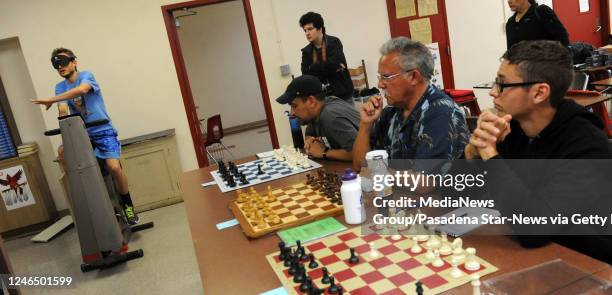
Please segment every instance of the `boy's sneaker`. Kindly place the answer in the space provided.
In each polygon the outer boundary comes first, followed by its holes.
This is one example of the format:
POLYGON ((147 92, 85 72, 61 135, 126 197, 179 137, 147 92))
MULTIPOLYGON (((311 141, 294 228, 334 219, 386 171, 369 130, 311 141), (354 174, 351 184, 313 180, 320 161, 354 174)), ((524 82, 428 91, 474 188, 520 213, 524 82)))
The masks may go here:
POLYGON ((123 209, 125 216, 129 225, 134 225, 138 223, 139 221, 139 219, 132 206, 126 205, 125 205, 123 209))

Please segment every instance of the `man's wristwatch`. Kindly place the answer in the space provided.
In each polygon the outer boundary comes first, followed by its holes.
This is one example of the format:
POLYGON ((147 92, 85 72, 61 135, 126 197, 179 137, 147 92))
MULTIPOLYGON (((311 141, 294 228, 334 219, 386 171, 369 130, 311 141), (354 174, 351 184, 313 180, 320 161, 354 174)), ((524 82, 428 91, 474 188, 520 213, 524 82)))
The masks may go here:
POLYGON ((328 147, 327 146, 324 150, 323 155, 323 160, 328 160, 327 153, 330 148, 328 147))

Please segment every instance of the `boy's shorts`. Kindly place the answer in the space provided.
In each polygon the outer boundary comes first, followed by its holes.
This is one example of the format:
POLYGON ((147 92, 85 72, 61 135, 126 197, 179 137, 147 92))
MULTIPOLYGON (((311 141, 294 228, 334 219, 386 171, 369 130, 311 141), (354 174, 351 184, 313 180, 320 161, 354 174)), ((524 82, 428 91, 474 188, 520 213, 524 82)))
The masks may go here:
POLYGON ((121 155, 121 145, 117 138, 117 132, 113 129, 109 129, 89 134, 90 140, 95 152, 96 157, 102 159, 119 159, 121 155))

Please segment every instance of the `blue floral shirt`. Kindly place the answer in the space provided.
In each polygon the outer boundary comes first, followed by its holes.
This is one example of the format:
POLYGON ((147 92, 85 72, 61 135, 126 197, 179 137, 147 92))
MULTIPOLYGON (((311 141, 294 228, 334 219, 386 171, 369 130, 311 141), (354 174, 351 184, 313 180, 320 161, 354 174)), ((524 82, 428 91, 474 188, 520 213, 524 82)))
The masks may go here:
POLYGON ((384 109, 379 119, 376 123, 371 133, 371 141, 372 149, 385 149, 389 154, 391 159, 453 159, 460 158, 469 139, 470 133, 463 113, 450 97, 432 85, 430 85, 418 102, 408 118, 403 121, 403 109, 389 106, 384 109))

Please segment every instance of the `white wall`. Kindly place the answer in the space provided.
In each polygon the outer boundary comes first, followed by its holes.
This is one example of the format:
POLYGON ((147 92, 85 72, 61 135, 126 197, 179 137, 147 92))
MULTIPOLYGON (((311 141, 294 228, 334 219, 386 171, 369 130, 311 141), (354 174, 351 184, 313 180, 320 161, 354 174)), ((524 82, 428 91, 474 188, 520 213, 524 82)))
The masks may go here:
POLYGON ((51 191, 56 207, 61 208, 67 208, 66 200, 63 196, 63 191, 58 180, 61 176, 61 172, 58 165, 51 162, 56 158, 49 139, 45 137, 42 131, 46 129, 42 114, 36 111, 32 112, 32 106, 28 98, 32 99, 36 97, 32 81, 25 62, 18 39, 16 38, 11 38, 0 41, 0 77, 2 80, 21 139, 23 143, 33 142, 37 142, 39 146, 39 157, 51 191))
MULTIPOLYGON (((179 18, 181 26, 178 32, 193 95, 200 119, 210 117, 215 114, 221 114, 224 128, 253 122, 266 119, 252 48, 250 41, 244 9, 242 2, 238 0, 199 7, 190 10, 197 11, 197 15, 179 18)), ((182 11, 175 15, 185 15, 182 11)))
MULTIPOLYGON (((53 95, 55 84, 61 79, 50 65, 50 52, 54 47, 63 46, 74 50, 80 62, 79 69, 93 71, 102 89, 107 107, 121 138, 131 137, 175 127, 179 158, 182 171, 198 168, 174 65, 160 7, 174 1, 162 0, 136 0, 130 1, 110 0, 100 1, 67 0, 58 5, 58 1, 2 0, 0 5, 0 40, 19 36, 21 48, 33 86, 34 92, 11 98, 17 100, 30 100, 32 96, 46 98, 53 95)), ((58 127, 56 108, 46 112, 39 106, 30 105, 14 115, 18 118, 32 118, 43 115, 43 126, 34 126, 30 134, 42 134, 44 130, 58 127)), ((51 154, 59 144, 60 138, 52 138, 52 147, 41 142, 41 148, 49 147, 42 153, 51 154)), ((56 182, 55 175, 46 174, 50 184, 56 182)), ((58 203, 58 197, 54 195, 58 209, 66 208, 65 204, 58 203)))
MULTIPOLYGON (((505 24, 507 12, 507 0, 471 0, 468 6, 465 0, 446 0, 447 19, 452 53, 453 71, 456 89, 470 89, 474 86, 486 82, 491 82, 495 78, 499 63, 499 59, 506 50, 505 24)), ((481 110, 493 107, 492 99, 488 94, 488 90, 475 90, 481 110)))
POLYGON ((362 1, 340 0, 331 1, 321 0, 304 1, 300 0, 252 0, 252 9, 267 82, 278 136, 280 144, 291 144, 291 136, 288 121, 284 113, 289 108, 275 103, 274 99, 283 93, 291 78, 281 76, 279 67, 283 64, 290 64, 292 72, 295 76, 301 75, 300 69, 301 57, 300 49, 307 44, 303 31, 299 25, 299 17, 310 10, 320 13, 324 18, 327 33, 340 38, 344 47, 344 51, 349 67, 355 67, 360 63, 361 59, 365 59, 370 84, 375 87, 377 67, 379 57, 378 50, 381 45, 390 38, 390 34, 385 1, 362 1))

